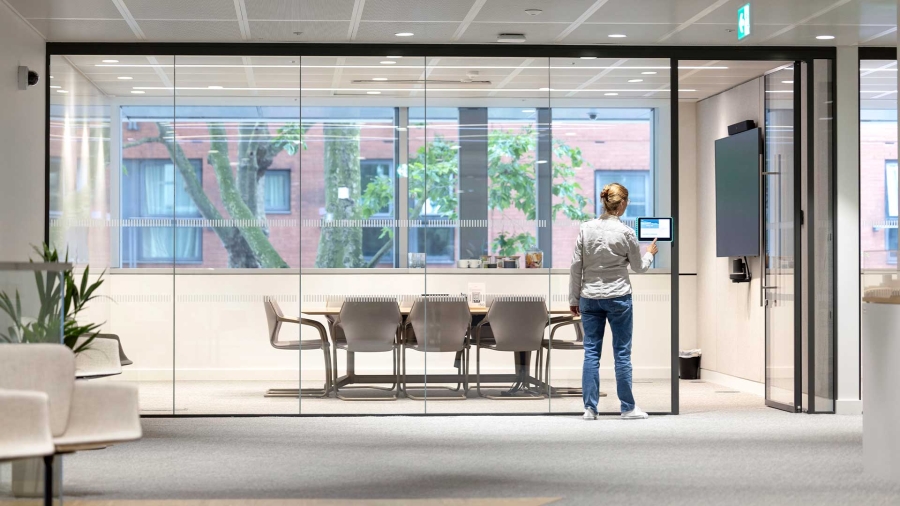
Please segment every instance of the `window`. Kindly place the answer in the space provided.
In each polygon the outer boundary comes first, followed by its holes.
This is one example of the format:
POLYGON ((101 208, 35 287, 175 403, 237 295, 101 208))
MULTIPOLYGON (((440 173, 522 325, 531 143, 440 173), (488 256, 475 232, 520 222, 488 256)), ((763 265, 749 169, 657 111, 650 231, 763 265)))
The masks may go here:
POLYGON ((291 177, 290 170, 284 169, 269 169, 264 176, 265 196, 265 212, 273 214, 291 214, 291 177))
MULTIPOLYGON (((380 254, 374 265, 393 267, 393 242, 390 236, 383 227, 364 227, 362 231, 363 238, 362 247, 363 256, 366 262, 370 262, 380 254), (390 248, 383 252, 382 248, 390 248)), ((379 180, 384 181, 384 177, 393 184, 394 176, 393 159, 367 159, 360 161, 360 170, 361 188, 364 192, 372 184, 376 184, 379 180)), ((369 218, 371 220, 385 220, 393 218, 393 200, 392 200, 369 218)))
MULTIPOLYGON (((182 226, 175 219, 201 217, 198 209, 187 191, 181 174, 168 159, 125 159, 122 181, 122 217, 131 222, 122 228, 122 252, 123 264, 133 266, 137 263, 195 263, 202 261, 202 227, 182 226), (133 223, 137 219, 148 220, 141 223, 133 223)), ((202 170, 201 160, 190 160, 199 176, 202 170)))
POLYGON ((885 228, 887 257, 888 263, 896 265, 897 261, 898 238, 898 160, 887 160, 885 164, 885 199, 886 219, 887 223, 885 228))
POLYGON ((603 206, 600 195, 604 186, 613 183, 619 183, 628 189, 629 195, 629 203, 623 218, 632 219, 639 217, 651 216, 653 212, 651 198, 650 171, 624 171, 596 170, 595 175, 595 194, 596 212, 598 216, 603 213, 603 206))

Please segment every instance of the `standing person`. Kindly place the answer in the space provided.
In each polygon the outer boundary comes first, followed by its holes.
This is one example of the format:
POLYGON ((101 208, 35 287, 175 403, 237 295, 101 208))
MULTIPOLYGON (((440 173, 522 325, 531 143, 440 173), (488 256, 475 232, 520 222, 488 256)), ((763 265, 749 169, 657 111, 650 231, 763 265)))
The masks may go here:
POLYGON ((633 324, 632 303, 632 289, 627 269, 629 265, 638 274, 648 270, 657 252, 656 239, 649 247, 647 253, 642 256, 635 232, 619 220, 628 207, 628 190, 617 182, 604 186, 600 196, 605 212, 597 219, 582 224, 577 239, 570 274, 570 310, 574 316, 581 315, 584 332, 584 358, 582 384, 585 411, 584 420, 596 420, 599 395, 599 364, 605 327, 608 319, 613 335, 613 347, 617 393, 621 406, 621 418, 626 419, 646 419, 649 415, 636 406, 632 390, 632 372, 631 353, 633 324))

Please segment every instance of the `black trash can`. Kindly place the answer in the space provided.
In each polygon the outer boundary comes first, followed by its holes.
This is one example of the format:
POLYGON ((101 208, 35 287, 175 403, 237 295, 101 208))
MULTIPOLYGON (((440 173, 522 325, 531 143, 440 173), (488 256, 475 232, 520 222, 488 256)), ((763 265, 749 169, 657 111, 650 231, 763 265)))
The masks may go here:
POLYGON ((680 379, 691 380, 700 379, 700 356, 696 356, 694 357, 679 357, 680 365, 680 379))

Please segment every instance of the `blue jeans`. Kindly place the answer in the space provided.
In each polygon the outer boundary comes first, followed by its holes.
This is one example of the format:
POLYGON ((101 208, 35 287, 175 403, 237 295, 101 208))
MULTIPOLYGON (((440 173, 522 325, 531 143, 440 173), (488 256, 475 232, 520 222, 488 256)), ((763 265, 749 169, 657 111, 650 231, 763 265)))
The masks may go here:
POLYGON ((580 309, 584 334, 584 355, 582 385, 584 406, 596 412, 599 399, 599 365, 606 321, 609 321, 613 336, 613 348, 617 389, 617 394, 621 404, 621 412, 634 410, 635 404, 632 389, 632 373, 631 354, 633 323, 632 298, 631 294, 611 299, 580 299, 580 309))

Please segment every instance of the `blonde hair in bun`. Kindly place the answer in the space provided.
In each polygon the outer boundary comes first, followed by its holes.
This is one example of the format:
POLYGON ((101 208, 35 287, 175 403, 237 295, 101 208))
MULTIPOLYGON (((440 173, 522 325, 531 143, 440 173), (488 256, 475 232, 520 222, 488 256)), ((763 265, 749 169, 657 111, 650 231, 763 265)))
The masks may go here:
POLYGON ((628 190, 622 185, 618 183, 613 183, 605 185, 600 194, 600 198, 603 204, 605 211, 610 214, 615 214, 623 202, 628 200, 628 190))

